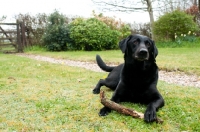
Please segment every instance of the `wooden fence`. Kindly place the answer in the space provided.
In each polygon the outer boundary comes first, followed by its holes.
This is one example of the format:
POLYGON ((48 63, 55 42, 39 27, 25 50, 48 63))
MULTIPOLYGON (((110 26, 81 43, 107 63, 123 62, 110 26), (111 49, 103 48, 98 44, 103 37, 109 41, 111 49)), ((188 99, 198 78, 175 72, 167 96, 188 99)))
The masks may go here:
POLYGON ((26 39, 25 36, 25 27, 24 22, 20 22, 18 21, 15 23, 0 23, 0 51, 2 51, 6 53, 15 52, 23 52, 23 51, 25 44, 26 39), (8 29, 4 29, 2 28, 6 25, 7 27, 11 26, 16 28, 13 29, 9 28, 8 29), (4 48, 6 47, 11 47, 9 48, 4 48))

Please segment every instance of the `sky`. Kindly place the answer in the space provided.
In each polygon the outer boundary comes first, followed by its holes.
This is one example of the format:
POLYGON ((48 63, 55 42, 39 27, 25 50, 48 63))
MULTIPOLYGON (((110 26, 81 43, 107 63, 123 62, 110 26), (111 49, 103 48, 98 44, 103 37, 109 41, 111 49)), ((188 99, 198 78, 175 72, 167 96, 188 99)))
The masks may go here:
POLYGON ((141 13, 136 13, 128 14, 130 13, 110 12, 103 12, 97 8, 97 6, 90 0, 0 0, 1 5, 0 10, 0 17, 5 16, 8 18, 2 22, 15 22, 14 16, 19 14, 20 13, 24 14, 28 13, 32 15, 40 13, 44 13, 48 14, 53 13, 55 9, 59 11, 61 13, 67 16, 75 16, 90 17, 92 16, 92 12, 94 9, 96 13, 102 13, 106 16, 114 16, 119 19, 119 17, 122 21, 130 23, 135 23, 133 22, 142 23, 149 22, 149 17, 147 12, 141 13))

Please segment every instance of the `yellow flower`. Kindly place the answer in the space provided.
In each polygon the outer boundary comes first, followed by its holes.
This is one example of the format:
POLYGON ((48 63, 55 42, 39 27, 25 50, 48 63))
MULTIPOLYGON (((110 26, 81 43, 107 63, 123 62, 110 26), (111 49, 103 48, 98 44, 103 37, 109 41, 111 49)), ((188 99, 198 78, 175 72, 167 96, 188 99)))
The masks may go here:
POLYGON ((191 34, 191 30, 190 32, 189 30, 188 35, 191 34))

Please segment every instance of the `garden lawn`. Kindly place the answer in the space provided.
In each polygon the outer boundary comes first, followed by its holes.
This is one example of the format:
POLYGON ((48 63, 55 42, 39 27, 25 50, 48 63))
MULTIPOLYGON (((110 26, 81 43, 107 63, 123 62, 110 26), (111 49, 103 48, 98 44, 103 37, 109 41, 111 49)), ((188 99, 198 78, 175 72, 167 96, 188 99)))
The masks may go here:
MULTIPOLYGON (((186 73, 187 74, 195 74, 199 76, 200 76, 200 47, 196 47, 198 48, 160 48, 158 49, 159 53, 156 59, 158 65, 160 69, 170 71, 181 71, 186 73)), ((36 50, 29 51, 26 52, 30 54, 35 54, 47 56, 62 59, 66 59, 84 61, 96 62, 95 57, 98 53, 107 64, 111 63, 120 64, 118 63, 123 63, 123 55, 121 51, 120 50, 102 51, 89 51, 91 52, 83 51, 76 51, 56 52, 51 52, 36 50)))
MULTIPOLYGON (((166 104, 158 113, 158 117, 164 120, 163 124, 152 123, 148 124, 140 119, 135 119, 129 116, 126 116, 113 111, 112 113, 105 117, 99 117, 98 114, 99 110, 102 106, 99 99, 99 95, 92 94, 92 90, 100 78, 104 78, 108 73, 102 73, 86 70, 81 68, 71 67, 59 64, 54 64, 33 60, 26 58, 13 55, 4 54, 0 54, 0 105, 1 103, 0 112, 0 131, 79 131, 87 132, 92 131, 118 132, 123 131, 140 131, 144 132, 153 131, 166 131, 171 132, 178 131, 200 131, 200 89, 189 87, 183 87, 159 81, 158 88, 165 100, 166 104)), ((138 110, 136 111, 145 112, 146 106, 137 104, 127 103, 121 103, 126 106, 138 110)), ((106 87, 101 88, 106 92, 107 97, 111 98, 112 91, 107 89, 106 87)), ((100 52, 104 58, 110 58, 103 54, 106 52, 100 52)), ((95 54, 98 52, 89 52, 90 56, 91 54, 95 54)), ((77 56, 70 52, 71 56, 77 56)), ((120 51, 112 51, 116 53, 120 51)), ((66 52, 66 56, 70 55, 66 52)))

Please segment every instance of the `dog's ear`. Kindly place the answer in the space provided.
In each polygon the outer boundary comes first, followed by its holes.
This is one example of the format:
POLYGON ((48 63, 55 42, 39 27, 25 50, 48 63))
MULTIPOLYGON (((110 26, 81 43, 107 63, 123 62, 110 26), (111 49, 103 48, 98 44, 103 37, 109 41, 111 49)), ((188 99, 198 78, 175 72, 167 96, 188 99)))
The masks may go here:
POLYGON ((153 48, 152 52, 154 59, 156 58, 158 54, 158 50, 156 46, 154 41, 152 39, 153 48))
POLYGON ((131 37, 133 35, 128 36, 128 37, 124 39, 119 42, 119 46, 122 52, 125 53, 127 45, 127 43, 131 37))

